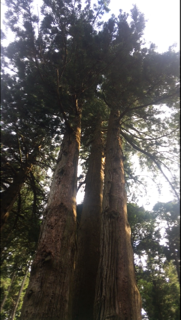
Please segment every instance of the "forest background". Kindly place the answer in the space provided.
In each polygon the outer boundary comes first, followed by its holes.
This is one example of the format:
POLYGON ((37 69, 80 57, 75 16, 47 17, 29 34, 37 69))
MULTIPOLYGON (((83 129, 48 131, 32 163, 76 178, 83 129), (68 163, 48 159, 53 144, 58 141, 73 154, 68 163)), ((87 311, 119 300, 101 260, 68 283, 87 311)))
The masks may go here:
MULTIPOLYGON (((47 201, 47 186, 51 183, 47 173, 48 167, 54 168, 58 150, 59 140, 54 130, 57 125, 56 116, 52 122, 53 127, 49 128, 50 132, 45 141, 37 141, 34 147, 34 153, 26 150, 33 147, 27 143, 27 137, 31 137, 29 141, 37 140, 37 134, 32 136, 32 125, 29 132, 27 125, 23 120, 24 115, 22 109, 17 109, 23 122, 17 126, 15 113, 11 112, 12 100, 15 104, 18 99, 24 100, 16 92, 9 94, 8 90, 5 90, 2 102, 3 114, 3 145, 2 170, 3 174, 2 185, 4 192, 12 187, 16 176, 20 171, 19 163, 27 162, 26 156, 30 153, 32 158, 31 164, 35 165, 33 171, 28 169, 28 179, 19 192, 17 197, 9 210, 10 214, 2 231, 2 240, 1 244, 2 256, 1 266, 2 270, 2 302, 1 307, 3 319, 19 319, 23 296, 26 288, 29 276, 28 272, 37 243, 39 231, 39 226, 47 201), (26 126, 27 131, 25 136, 24 131, 26 126), (41 143, 42 149, 38 150, 41 143), (51 143, 54 138, 54 144, 51 143)), ((127 163, 128 205, 128 215, 132 230, 132 241, 135 257, 137 279, 143 302, 143 319, 179 319, 179 306, 178 297, 179 293, 178 270, 179 258, 179 231, 178 203, 173 197, 173 202, 157 204, 151 213, 136 205, 136 200, 140 186, 139 182, 144 183, 135 171, 131 171, 131 164, 126 158, 127 163), (164 234, 159 222, 162 221, 165 227, 164 234), (131 197, 129 202, 129 191, 131 197), (160 242, 164 237, 165 241, 160 242), (132 174, 132 180, 129 179, 132 174)), ((12 53, 16 53, 16 48, 9 47, 9 52, 5 50, 5 58, 2 65, 4 69, 2 86, 16 90, 12 78, 8 76, 7 70, 8 66, 7 59, 12 59, 12 53)), ((171 126, 174 135, 170 134, 170 141, 175 141, 172 150, 168 149, 168 153, 174 152, 174 161, 178 161, 178 145, 175 134, 178 130, 177 123, 177 114, 171 126)), ((172 162, 172 172, 177 171, 173 180, 175 184, 173 188, 177 189, 178 169, 172 162)), ((82 158, 87 159, 89 155, 90 148, 82 150, 82 158)), ((19 70, 20 74, 23 70, 21 65, 15 65, 19 70)), ((46 136, 42 128, 39 137, 46 136)), ((130 152, 129 147, 125 148, 125 155, 130 152)), ((80 184, 84 182, 84 177, 79 177, 80 184)), ((154 180, 159 176, 158 181, 160 181, 160 176, 157 171, 154 180)), ((142 168, 146 166, 140 156, 142 168)), ((86 174, 86 160, 84 167, 86 174)), ((36 104, 36 99, 32 102, 36 104)), ((49 120, 44 119, 45 123, 49 120)), ((36 129, 36 123, 33 124, 36 129)))

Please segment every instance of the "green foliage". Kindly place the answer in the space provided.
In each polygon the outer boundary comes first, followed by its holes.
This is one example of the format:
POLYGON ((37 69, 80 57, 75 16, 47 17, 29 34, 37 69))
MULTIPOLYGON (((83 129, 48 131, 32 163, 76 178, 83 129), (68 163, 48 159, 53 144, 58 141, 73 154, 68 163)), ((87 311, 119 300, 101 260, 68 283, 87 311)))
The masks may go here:
POLYGON ((166 257, 168 261, 173 261, 173 262, 176 267, 178 278, 180 282, 180 203, 178 202, 169 202, 167 203, 157 203, 153 208, 156 213, 158 218, 165 221, 165 238, 166 242, 163 249, 166 257))
POLYGON ((159 319, 173 319, 177 320, 180 316, 180 290, 175 269, 171 263, 163 265, 163 274, 160 275, 152 269, 152 273, 146 275, 146 271, 139 275, 138 281, 138 285, 142 299, 142 308, 147 312, 147 317, 142 319, 156 320, 159 319))
MULTIPOLYGON (((26 273, 26 269, 21 267, 17 268, 9 266, 9 272, 14 272, 15 274, 15 278, 14 276, 13 281, 12 283, 12 279, 8 278, 7 279, 8 275, 4 268, 2 268, 3 274, 2 272, 1 279, 2 279, 1 286, 1 297, 8 295, 3 308, 1 311, 0 315, 2 320, 9 318, 11 319, 17 300, 20 289, 24 278, 26 273), (11 287, 9 291, 6 283, 11 283, 11 287)), ((27 288, 29 280, 29 277, 27 277, 24 286, 23 290, 20 296, 18 307, 16 311, 16 315, 15 320, 20 319, 21 309, 23 301, 23 298, 27 288)), ((9 274, 9 278, 12 275, 10 274, 9 274)), ((6 266, 7 267, 8 265, 8 261, 6 266)))
MULTIPOLYGON (((6 319, 12 315, 18 296, 24 276, 28 267, 31 263, 34 256, 37 245, 39 234, 46 198, 45 192, 40 184, 40 178, 42 182, 45 175, 34 172, 33 187, 31 182, 33 181, 27 180, 27 182, 21 190, 17 200, 14 205, 10 216, 6 224, 1 233, 1 275, 2 279, 1 286, 1 304, 6 295, 7 296, 1 315, 2 319, 6 319), (8 289, 14 273, 15 277, 9 291, 8 289)), ((20 299, 16 313, 16 319, 19 319, 22 302, 25 291, 28 284, 28 277, 23 290, 21 294, 20 299)))
POLYGON ((167 240, 169 232, 173 228, 175 247, 175 254, 178 250, 179 240, 176 233, 174 233, 174 226, 179 224, 179 216, 178 212, 179 204, 172 202, 167 203, 157 203, 154 208, 154 211, 149 212, 133 204, 128 204, 128 217, 132 231, 132 242, 135 255, 135 263, 137 282, 142 299, 142 306, 146 313, 147 314, 143 314, 143 319, 155 320, 160 319, 179 319, 180 311, 180 302, 179 298, 180 294, 180 289, 177 265, 174 259, 174 255, 168 255, 171 249, 170 244, 167 240), (169 231, 167 226, 168 220, 171 222, 169 231), (162 234, 163 225, 165 229, 165 235, 162 234))

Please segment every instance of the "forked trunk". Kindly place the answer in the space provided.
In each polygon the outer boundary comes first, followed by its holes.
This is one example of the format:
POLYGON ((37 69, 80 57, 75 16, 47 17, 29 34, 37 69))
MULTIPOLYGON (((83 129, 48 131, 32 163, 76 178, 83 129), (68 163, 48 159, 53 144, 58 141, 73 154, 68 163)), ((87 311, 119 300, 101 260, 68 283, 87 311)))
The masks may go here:
POLYGON ((73 296, 72 313, 72 320, 93 320, 93 309, 95 293, 96 277, 98 268, 100 249, 100 217, 102 205, 103 172, 102 169, 102 152, 101 127, 101 122, 99 120, 92 145, 91 153, 89 161, 89 167, 86 179, 86 186, 83 207, 80 224, 78 232, 77 247, 78 248, 75 267, 73 296))
POLYGON ((105 178, 105 182, 103 200, 103 210, 101 220, 101 246, 100 259, 97 280, 97 284, 95 300, 94 315, 94 320, 141 320, 141 305, 139 292, 136 285, 133 260, 133 252, 131 244, 131 232, 127 217, 127 201, 126 197, 122 150, 119 127, 119 111, 112 110, 110 116, 108 130, 106 153, 105 178))
POLYGON ((80 116, 77 127, 73 131, 67 130, 65 133, 52 182, 47 208, 45 212, 45 217, 43 223, 36 254, 32 267, 29 285, 25 297, 22 309, 21 320, 69 320, 69 302, 70 286, 72 279, 72 273, 74 260, 75 244, 76 212, 76 189, 77 169, 80 139, 80 116))

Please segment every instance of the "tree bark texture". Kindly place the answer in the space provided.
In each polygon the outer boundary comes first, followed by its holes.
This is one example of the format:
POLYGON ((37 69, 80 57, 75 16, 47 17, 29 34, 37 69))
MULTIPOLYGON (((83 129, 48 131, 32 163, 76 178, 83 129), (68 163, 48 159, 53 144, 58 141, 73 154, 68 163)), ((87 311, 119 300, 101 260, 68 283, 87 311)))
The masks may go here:
POLYGON ((94 320, 141 320, 141 304, 139 292, 136 285, 134 269, 133 254, 131 243, 131 230, 127 218, 127 201, 125 189, 124 169, 123 164, 123 158, 119 127, 119 111, 112 110, 109 119, 107 140, 106 153, 105 178, 103 201, 103 210, 101 218, 101 239, 100 258, 97 279, 94 313, 94 320))
POLYGON ((77 246, 77 251, 75 267, 73 291, 72 314, 72 320, 93 320, 93 310, 95 293, 96 277, 98 268, 100 249, 100 217, 102 206, 103 172, 103 166, 102 162, 103 150, 101 135, 101 120, 99 120, 96 128, 89 161, 89 167, 86 178, 86 186, 81 219, 78 231, 77 246))
POLYGON ((70 284, 72 280, 72 274, 74 261, 75 245, 76 215, 76 205, 77 171, 78 160, 80 141, 80 117, 79 115, 77 126, 73 131, 67 129, 65 133, 53 178, 48 202, 43 223, 36 254, 32 267, 29 285, 26 293, 22 310, 21 320, 65 320, 69 319, 69 304, 70 284))

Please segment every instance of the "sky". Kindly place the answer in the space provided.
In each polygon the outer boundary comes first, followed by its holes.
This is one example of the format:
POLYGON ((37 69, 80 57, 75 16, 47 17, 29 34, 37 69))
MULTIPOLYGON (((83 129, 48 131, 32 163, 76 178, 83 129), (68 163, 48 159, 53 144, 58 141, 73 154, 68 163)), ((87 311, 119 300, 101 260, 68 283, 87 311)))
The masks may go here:
MULTIPOLYGON (((147 46, 151 43, 155 44, 159 53, 169 50, 168 49, 170 45, 177 44, 176 49, 180 50, 180 0, 134 0, 136 1, 130 0, 121 1, 115 0, 111 0, 109 7, 111 9, 109 14, 106 14, 107 18, 112 14, 119 15, 119 9, 123 9, 123 12, 129 13, 132 8, 134 4, 136 4, 140 12, 144 14, 146 21, 146 25, 144 33, 144 38, 147 46)), ((163 185, 161 194, 159 194, 154 183, 148 178, 150 180, 149 187, 149 193, 147 197, 141 197, 138 204, 145 207, 145 209, 151 210, 154 204, 159 201, 167 202, 172 200, 173 196, 170 191, 168 185, 164 180, 164 177, 162 180, 163 185)), ((77 199, 79 204, 83 199, 83 193, 79 192, 77 199)), ((4 13, 5 9, 4 1, 2 1, 2 8, 1 15, 3 20, 4 13)), ((11 35, 6 32, 8 34, 7 41, 11 41, 11 35)), ((41 4, 41 1, 36 0, 36 4, 37 3, 41 4)), ((146 172, 142 172, 143 175, 149 174, 146 172)), ((81 170, 79 167, 79 174, 81 170)))
MULTIPOLYGON (((151 42, 155 43, 159 52, 163 52, 167 50, 170 45, 177 43, 179 49, 180 39, 180 0, 126 0, 122 1, 114 0, 110 0, 109 8, 112 9, 108 15, 114 14, 117 15, 119 14, 119 9, 123 9, 123 12, 129 13, 134 4, 136 4, 140 12, 144 14, 147 21, 145 30, 144 37, 147 43, 151 42)), ((5 0, 2 0, 1 13, 3 19, 5 8, 5 0)), ((36 3, 41 4, 42 0, 35 0, 36 3)))
POLYGON ((118 15, 120 8, 124 12, 129 13, 133 6, 133 4, 136 4, 140 12, 144 14, 147 21, 145 30, 144 37, 147 43, 151 42, 155 43, 159 52, 167 51, 169 46, 177 42, 179 49, 180 35, 180 0, 124 0, 126 1, 111 0, 109 6, 113 14, 118 15))

